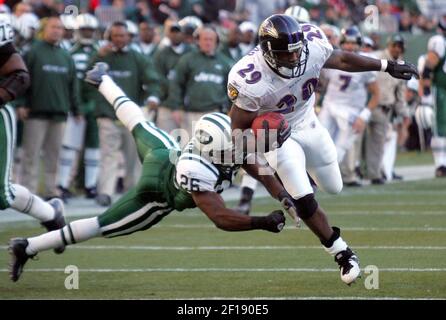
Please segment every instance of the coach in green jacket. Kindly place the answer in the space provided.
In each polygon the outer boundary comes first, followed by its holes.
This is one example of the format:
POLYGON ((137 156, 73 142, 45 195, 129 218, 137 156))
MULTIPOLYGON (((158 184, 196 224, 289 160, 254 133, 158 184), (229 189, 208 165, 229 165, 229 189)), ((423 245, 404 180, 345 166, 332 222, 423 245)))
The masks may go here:
POLYGON ((190 139, 194 123, 204 114, 213 111, 226 111, 229 102, 227 97, 226 90, 227 76, 230 70, 230 65, 227 58, 220 53, 216 52, 218 44, 218 34, 214 29, 208 26, 205 26, 197 31, 198 38, 197 41, 199 50, 194 50, 182 56, 174 70, 174 73, 170 83, 168 97, 165 103, 167 107, 173 110, 183 109, 184 111, 181 128, 187 132, 188 137, 182 137, 182 144, 190 139))
MULTIPOLYGON (((110 66, 109 74, 122 89, 129 98, 141 106, 145 104, 144 98, 146 89, 149 96, 147 103, 154 108, 159 104, 159 77, 151 61, 128 46, 130 39, 126 24, 122 22, 114 22, 110 28, 109 43, 99 49, 98 54, 92 58, 91 64, 101 61, 106 63, 110 66)), ((112 106, 101 96, 96 103, 96 115, 98 120, 101 156, 101 161, 99 173, 97 202, 105 207, 111 204, 111 197, 114 193, 118 174, 119 154, 121 150, 123 152, 126 172, 124 182, 125 190, 134 185, 139 176, 141 167, 137 158, 136 148, 133 138, 126 128, 117 120, 112 106)))
POLYGON ((24 155, 23 160, 23 184, 29 188, 34 194, 37 190, 39 161, 42 150, 44 155, 45 175, 45 187, 44 196, 49 198, 59 195, 56 186, 56 178, 59 154, 65 129, 66 120, 69 112, 76 116, 78 115, 78 85, 75 66, 70 54, 59 46, 64 31, 62 23, 59 17, 49 17, 43 31, 43 41, 36 41, 25 55, 24 60, 31 74, 31 85, 27 92, 25 105, 19 108, 18 112, 20 119, 26 119, 24 123, 23 144, 24 155))

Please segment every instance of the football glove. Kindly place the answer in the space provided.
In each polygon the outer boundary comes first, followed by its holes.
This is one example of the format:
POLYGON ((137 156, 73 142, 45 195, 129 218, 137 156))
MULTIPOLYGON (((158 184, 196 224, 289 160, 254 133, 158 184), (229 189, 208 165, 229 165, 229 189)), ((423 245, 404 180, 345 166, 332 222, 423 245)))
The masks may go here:
POLYGON ((282 211, 280 210, 276 210, 272 212, 269 215, 260 217, 252 217, 251 220, 252 229, 260 229, 268 231, 275 233, 282 231, 285 224, 285 217, 282 211))
POLYGON ((289 124, 286 126, 287 123, 285 119, 283 120, 282 120, 277 131, 277 135, 276 140, 277 144, 273 144, 272 149, 269 145, 269 141, 270 131, 269 124, 267 121, 263 121, 262 125, 264 130, 265 130, 265 141, 266 145, 265 148, 265 152, 271 151, 277 148, 280 148, 286 140, 290 137, 291 133, 291 127, 289 124))
POLYGON ((419 75, 417 69, 412 63, 401 61, 395 61, 387 60, 388 65, 385 71, 386 72, 388 72, 391 76, 399 79, 410 80, 412 76, 414 76, 418 79, 419 79, 419 75))
POLYGON ((86 82, 98 88, 101 83, 103 79, 101 78, 105 75, 107 75, 107 71, 109 70, 109 67, 107 63, 101 62, 97 62, 91 70, 87 71, 86 75, 85 76, 85 82, 86 82))

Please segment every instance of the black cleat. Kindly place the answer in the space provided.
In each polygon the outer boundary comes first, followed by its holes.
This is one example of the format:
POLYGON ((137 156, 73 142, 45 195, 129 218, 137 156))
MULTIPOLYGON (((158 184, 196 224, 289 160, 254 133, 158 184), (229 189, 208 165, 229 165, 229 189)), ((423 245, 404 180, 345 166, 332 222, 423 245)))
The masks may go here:
POLYGON ((384 179, 382 178, 375 178, 377 179, 372 179, 371 182, 371 184, 376 185, 384 185, 386 183, 384 179))
POLYGON ((233 209, 240 213, 245 215, 249 215, 251 208, 251 202, 253 197, 254 191, 254 190, 248 187, 243 187, 241 193, 241 197, 238 206, 233 209))
MULTIPOLYGON (((61 186, 59 186, 57 187, 59 191, 60 197, 63 201, 65 203, 67 203, 69 199, 73 197, 73 195, 70 190, 61 186)), ((52 199, 51 197, 50 199, 52 199)))
POLYGON ((18 281, 23 271, 24 266, 28 259, 33 257, 36 255, 28 255, 26 252, 26 248, 28 245, 28 241, 24 238, 12 238, 9 243, 8 250, 11 256, 10 266, 10 279, 14 282, 18 281))
POLYGON ((347 187, 361 187, 363 186, 360 182, 356 181, 352 181, 350 182, 346 182, 343 184, 347 187))
POLYGON ((446 177, 446 166, 441 166, 437 168, 436 167, 435 173, 435 177, 439 178, 440 177, 446 177))
MULTIPOLYGON (((57 230, 63 228, 66 224, 64 217, 64 205, 62 200, 58 198, 54 198, 48 201, 48 203, 53 207, 55 211, 55 215, 53 219, 45 222, 42 222, 41 225, 45 227, 49 233, 49 231, 52 231, 57 230)), ((60 254, 64 252, 65 248, 64 244, 63 246, 54 249, 55 254, 60 254)))
POLYGON ((347 247, 347 249, 343 251, 339 252, 335 255, 335 260, 338 264, 340 269, 340 273, 341 279, 344 282, 348 285, 354 283, 357 278, 360 277, 361 271, 359 265, 359 260, 355 253, 351 249, 347 247))
POLYGON ((402 175, 399 175, 394 172, 392 172, 392 178, 393 180, 402 181, 404 179, 402 175))
POLYGON ((97 191, 96 187, 93 187, 89 188, 85 188, 85 197, 88 199, 95 199, 97 196, 97 191))
POLYGON ((101 194, 97 195, 96 199, 95 199, 98 205, 99 204, 101 206, 108 207, 110 206, 112 201, 110 196, 105 194, 101 194))

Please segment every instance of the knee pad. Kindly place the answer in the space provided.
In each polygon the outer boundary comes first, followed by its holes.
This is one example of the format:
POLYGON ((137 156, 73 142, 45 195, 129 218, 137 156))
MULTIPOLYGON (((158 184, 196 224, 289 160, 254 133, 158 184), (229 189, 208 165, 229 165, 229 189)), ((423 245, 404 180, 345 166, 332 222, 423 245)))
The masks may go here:
POLYGON ((314 197, 314 194, 308 194, 308 195, 293 201, 295 206, 297 210, 298 216, 304 220, 310 218, 316 211, 318 207, 318 204, 314 197))

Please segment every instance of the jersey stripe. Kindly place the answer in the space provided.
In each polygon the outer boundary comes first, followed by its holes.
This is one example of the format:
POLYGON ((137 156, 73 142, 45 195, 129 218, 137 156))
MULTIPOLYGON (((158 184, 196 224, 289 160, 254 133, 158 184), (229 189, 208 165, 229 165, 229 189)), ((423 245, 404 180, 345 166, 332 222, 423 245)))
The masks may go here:
POLYGON ((145 129, 151 134, 158 138, 164 145, 167 149, 171 149, 172 147, 172 145, 170 141, 164 137, 161 133, 150 126, 148 122, 140 122, 140 123, 143 127, 145 129))
POLYGON ((148 125, 158 132, 167 139, 173 148, 180 149, 180 147, 177 142, 173 139, 172 138, 169 134, 157 127, 152 123, 150 122, 148 122, 148 125))

